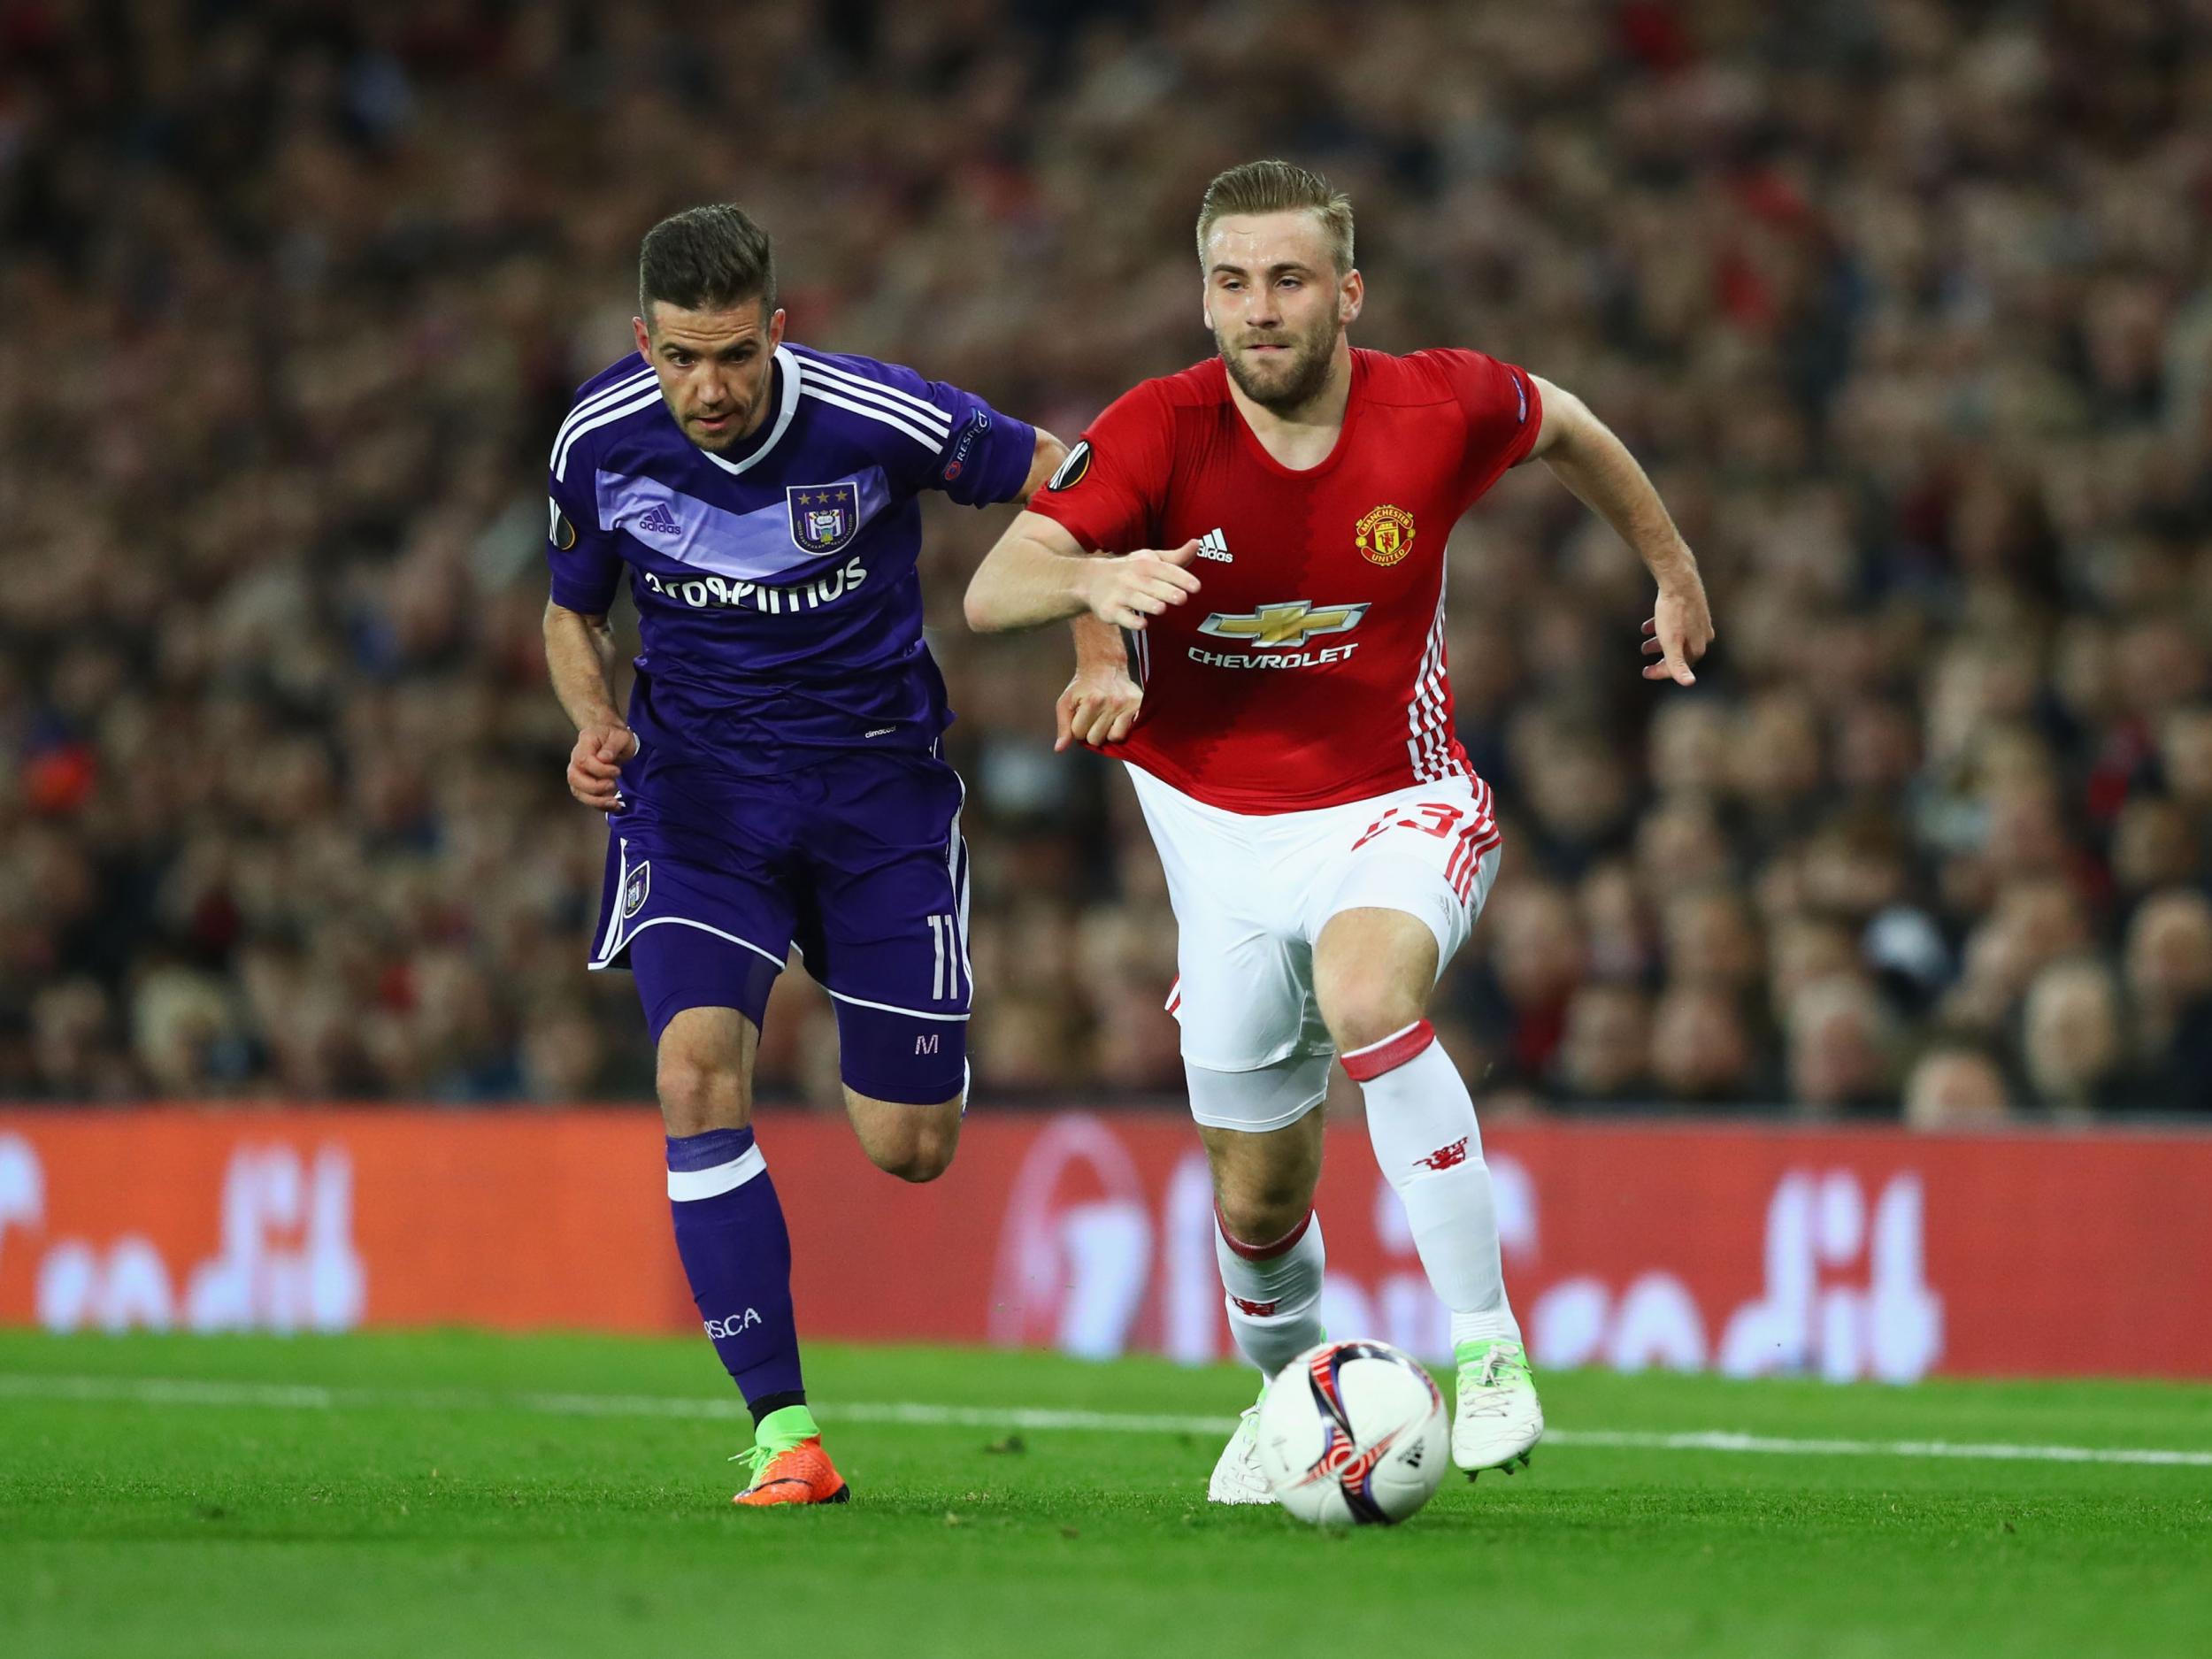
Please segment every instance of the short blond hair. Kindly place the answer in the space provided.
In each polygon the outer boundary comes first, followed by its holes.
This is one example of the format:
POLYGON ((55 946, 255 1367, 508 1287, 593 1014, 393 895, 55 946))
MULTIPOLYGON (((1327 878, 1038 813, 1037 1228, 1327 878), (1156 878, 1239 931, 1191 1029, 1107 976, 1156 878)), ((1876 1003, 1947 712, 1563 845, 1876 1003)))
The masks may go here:
POLYGON ((1337 277, 1340 279, 1351 272, 1354 261, 1354 215, 1349 197, 1333 188, 1324 176, 1279 159, 1269 158, 1245 163, 1219 173, 1209 184, 1203 196, 1196 227, 1196 243, 1202 271, 1206 265, 1207 242, 1216 222, 1222 218, 1309 210, 1317 215, 1330 243, 1337 277))

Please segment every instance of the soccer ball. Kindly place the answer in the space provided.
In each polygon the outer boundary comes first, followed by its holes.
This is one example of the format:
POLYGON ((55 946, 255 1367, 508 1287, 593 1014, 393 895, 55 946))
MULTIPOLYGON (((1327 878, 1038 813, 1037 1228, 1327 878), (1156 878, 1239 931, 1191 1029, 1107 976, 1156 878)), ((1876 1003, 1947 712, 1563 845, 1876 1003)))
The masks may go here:
POLYGON ((1257 1461, 1283 1507, 1302 1520, 1323 1525, 1393 1524, 1410 1517, 1434 1494, 1449 1463, 1449 1422, 1443 1398, 1426 1370, 1407 1354, 1381 1341, 1358 1340, 1319 1344, 1294 1359, 1269 1386, 1258 1412, 1257 1461))

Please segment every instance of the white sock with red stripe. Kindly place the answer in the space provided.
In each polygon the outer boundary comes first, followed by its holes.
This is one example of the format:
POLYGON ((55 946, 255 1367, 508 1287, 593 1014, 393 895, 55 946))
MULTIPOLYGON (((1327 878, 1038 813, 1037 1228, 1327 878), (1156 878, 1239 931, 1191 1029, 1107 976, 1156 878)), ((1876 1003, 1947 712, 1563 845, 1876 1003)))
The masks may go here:
POLYGON ((1452 1341, 1520 1337, 1504 1289, 1493 1181, 1485 1163, 1471 1097, 1458 1071, 1434 1041, 1433 1028, 1425 1018, 1379 1041, 1340 1056, 1346 1071, 1363 1087, 1370 1135, 1379 1165, 1405 1206, 1417 1249, 1433 1289, 1450 1310, 1452 1341))
POLYGON ((1271 1380, 1292 1358, 1325 1340, 1319 1313, 1325 1261, 1322 1231, 1316 1214, 1311 1212, 1284 1237, 1259 1246, 1231 1239, 1217 1214, 1216 1248, 1229 1325, 1239 1351, 1271 1380))

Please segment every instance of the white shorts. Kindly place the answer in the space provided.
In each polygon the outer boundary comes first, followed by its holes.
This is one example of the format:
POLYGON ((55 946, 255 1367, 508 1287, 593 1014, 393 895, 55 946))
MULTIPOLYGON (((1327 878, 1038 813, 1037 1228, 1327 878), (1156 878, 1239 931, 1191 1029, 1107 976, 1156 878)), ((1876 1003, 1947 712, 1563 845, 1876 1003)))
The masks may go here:
POLYGON ((1329 918, 1348 909, 1380 908, 1407 911, 1426 924, 1437 941, 1439 972, 1468 938, 1497 873, 1501 850, 1487 785, 1466 777, 1410 785, 1394 794, 1337 806, 1273 815, 1241 814, 1205 804, 1133 765, 1130 773, 1164 866, 1179 929, 1179 979, 1167 1007, 1179 1019, 1194 1117, 1205 1125, 1257 1132, 1286 1126, 1321 1102, 1334 1049, 1313 992, 1312 949, 1329 918))

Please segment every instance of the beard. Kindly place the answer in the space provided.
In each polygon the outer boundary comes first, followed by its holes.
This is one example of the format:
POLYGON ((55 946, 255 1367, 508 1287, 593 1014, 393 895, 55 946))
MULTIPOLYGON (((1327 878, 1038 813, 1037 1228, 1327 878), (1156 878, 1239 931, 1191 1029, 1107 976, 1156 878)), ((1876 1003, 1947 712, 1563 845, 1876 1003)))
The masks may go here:
POLYGON ((1318 396, 1328 378, 1339 328, 1325 326, 1305 338, 1282 341, 1289 349, 1283 358, 1271 359, 1271 369, 1263 373, 1244 351, 1234 349, 1217 336, 1225 369, 1240 391, 1255 403, 1275 413, 1288 413, 1307 405, 1318 396))

